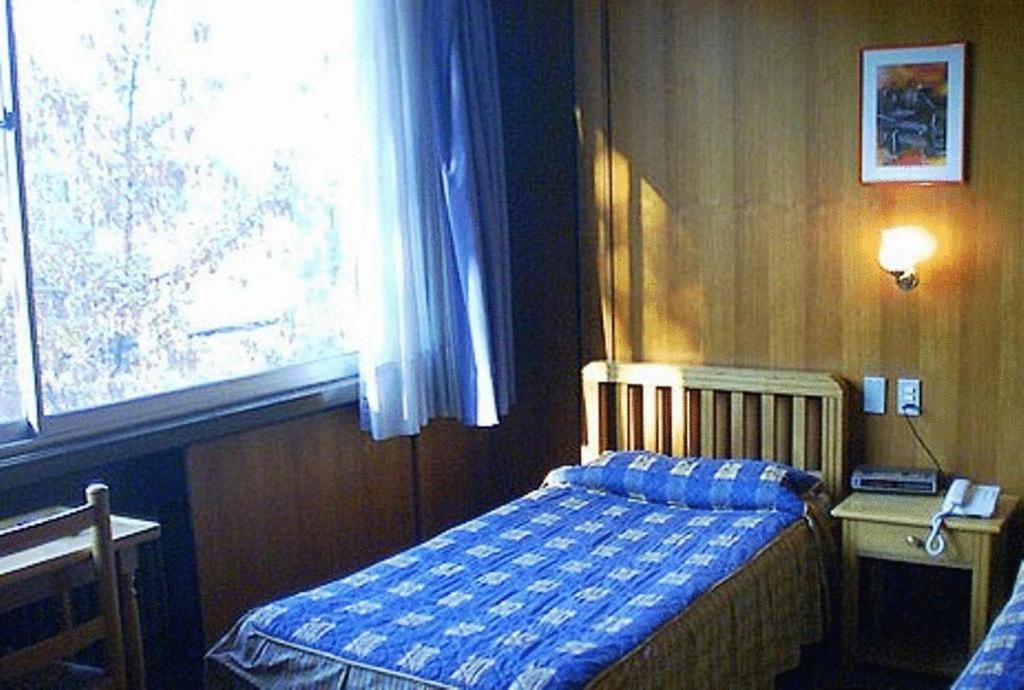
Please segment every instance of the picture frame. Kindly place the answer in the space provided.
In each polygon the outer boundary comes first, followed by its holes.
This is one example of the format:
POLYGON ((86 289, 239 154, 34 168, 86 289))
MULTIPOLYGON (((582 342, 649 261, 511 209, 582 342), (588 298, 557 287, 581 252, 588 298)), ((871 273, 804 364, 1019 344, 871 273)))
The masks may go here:
POLYGON ((863 48, 860 52, 860 90, 861 112, 860 135, 860 180, 862 184, 890 183, 961 184, 966 181, 966 102, 967 42, 863 48))

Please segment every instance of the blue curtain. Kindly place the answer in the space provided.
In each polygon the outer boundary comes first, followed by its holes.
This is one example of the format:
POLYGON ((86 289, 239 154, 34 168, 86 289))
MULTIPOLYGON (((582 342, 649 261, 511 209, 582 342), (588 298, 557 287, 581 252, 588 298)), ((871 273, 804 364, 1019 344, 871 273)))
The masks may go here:
POLYGON ((457 417, 468 425, 493 426, 514 401, 508 222, 498 82, 491 9, 488 0, 367 0, 356 4, 367 143, 365 197, 368 203, 359 252, 360 301, 367 323, 361 324, 360 363, 362 424, 377 438, 414 434, 433 416, 457 417))

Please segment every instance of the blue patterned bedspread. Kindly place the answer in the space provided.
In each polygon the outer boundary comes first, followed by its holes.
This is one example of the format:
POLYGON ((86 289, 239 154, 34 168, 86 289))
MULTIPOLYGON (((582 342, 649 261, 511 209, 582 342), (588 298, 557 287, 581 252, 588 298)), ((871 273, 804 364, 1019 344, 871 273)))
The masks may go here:
POLYGON ((1024 563, 1020 568, 1011 598, 994 621, 988 633, 968 665, 952 687, 956 690, 990 689, 995 690, 1024 690, 1024 563))
POLYGON ((540 489, 420 545, 348 577, 259 608, 249 614, 249 624, 265 636, 361 666, 458 687, 535 689, 578 688, 632 649, 704 591, 728 576, 804 513, 800 495, 813 481, 809 475, 770 462, 675 459, 643 452, 621 452, 604 456, 597 465, 556 469, 540 489))

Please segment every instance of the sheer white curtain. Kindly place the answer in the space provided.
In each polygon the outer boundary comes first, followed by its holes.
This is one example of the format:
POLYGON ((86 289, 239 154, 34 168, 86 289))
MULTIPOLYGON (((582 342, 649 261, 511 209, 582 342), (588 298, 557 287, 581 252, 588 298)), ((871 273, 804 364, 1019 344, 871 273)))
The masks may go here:
POLYGON ((493 36, 488 2, 455 0, 356 0, 356 27, 360 45, 360 78, 365 117, 365 177, 358 262, 361 315, 360 374, 362 420, 375 439, 414 434, 434 416, 454 416, 471 425, 495 425, 512 400, 511 313, 509 294, 508 233, 493 36))

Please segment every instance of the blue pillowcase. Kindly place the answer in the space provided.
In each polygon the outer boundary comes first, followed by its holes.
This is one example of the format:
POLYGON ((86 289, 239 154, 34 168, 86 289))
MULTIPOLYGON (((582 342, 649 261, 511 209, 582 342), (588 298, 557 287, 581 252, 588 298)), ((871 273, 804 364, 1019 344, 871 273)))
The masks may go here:
POLYGON ((799 515, 804 511, 803 497, 819 484, 818 477, 795 468, 770 461, 696 458, 676 458, 645 451, 617 451, 607 453, 591 464, 557 468, 548 475, 544 485, 567 485, 608 492, 649 501, 697 509, 774 510, 799 515))

